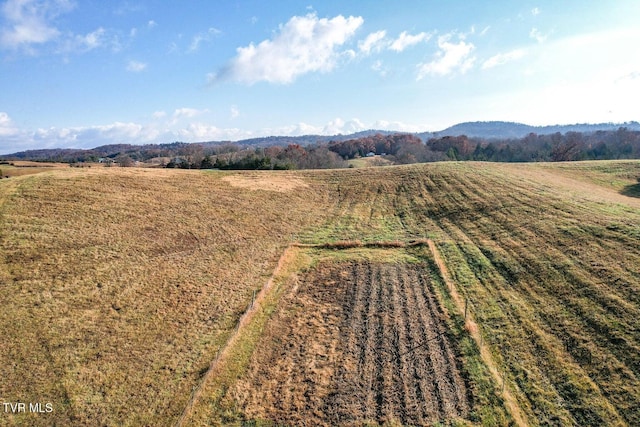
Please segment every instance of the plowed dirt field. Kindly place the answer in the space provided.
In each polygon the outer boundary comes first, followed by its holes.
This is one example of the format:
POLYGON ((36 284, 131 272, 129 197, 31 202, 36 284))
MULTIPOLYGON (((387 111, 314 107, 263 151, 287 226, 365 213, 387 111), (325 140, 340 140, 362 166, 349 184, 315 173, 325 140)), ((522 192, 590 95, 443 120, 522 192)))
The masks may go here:
POLYGON ((268 326, 244 380, 238 382, 233 392, 247 418, 267 420, 279 425, 360 425, 365 422, 399 422, 405 425, 427 425, 439 421, 466 417, 472 405, 468 388, 457 362, 455 344, 448 339, 444 315, 435 297, 426 266, 418 263, 384 263, 365 261, 323 262, 302 277, 285 298, 268 326))

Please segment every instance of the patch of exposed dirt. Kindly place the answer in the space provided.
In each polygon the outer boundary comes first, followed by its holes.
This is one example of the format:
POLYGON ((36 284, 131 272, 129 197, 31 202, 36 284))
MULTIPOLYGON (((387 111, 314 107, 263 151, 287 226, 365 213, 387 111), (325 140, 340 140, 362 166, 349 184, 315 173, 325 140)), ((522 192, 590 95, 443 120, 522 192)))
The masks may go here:
POLYGON ((231 186, 252 190, 261 190, 281 192, 288 192, 298 188, 306 188, 308 186, 302 179, 295 177, 273 173, 248 173, 240 175, 231 175, 223 177, 222 180, 228 182, 231 186))
POLYGON ((266 329, 262 342, 254 355, 247 376, 236 384, 233 394, 247 418, 269 420, 278 425, 361 425, 366 422, 399 422, 405 425, 428 425, 438 421, 465 418, 471 407, 467 386, 458 367, 454 345, 447 337, 444 318, 433 292, 425 266, 410 264, 374 263, 361 261, 321 264, 306 275, 295 292, 290 293, 266 329))

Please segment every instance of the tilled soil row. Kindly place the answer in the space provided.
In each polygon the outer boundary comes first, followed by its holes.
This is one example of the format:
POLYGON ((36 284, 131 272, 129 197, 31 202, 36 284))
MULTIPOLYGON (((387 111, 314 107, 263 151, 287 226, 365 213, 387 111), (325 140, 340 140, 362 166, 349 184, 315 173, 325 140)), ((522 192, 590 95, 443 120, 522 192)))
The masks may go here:
POLYGON ((456 362, 455 349, 446 336, 446 325, 424 265, 380 263, 361 261, 336 264, 321 264, 304 278, 295 294, 290 295, 265 332, 265 345, 256 353, 247 378, 237 385, 236 394, 248 418, 260 418, 286 425, 360 425, 365 421, 381 423, 395 421, 407 425, 427 425, 437 421, 468 416, 471 406, 467 388, 456 362))

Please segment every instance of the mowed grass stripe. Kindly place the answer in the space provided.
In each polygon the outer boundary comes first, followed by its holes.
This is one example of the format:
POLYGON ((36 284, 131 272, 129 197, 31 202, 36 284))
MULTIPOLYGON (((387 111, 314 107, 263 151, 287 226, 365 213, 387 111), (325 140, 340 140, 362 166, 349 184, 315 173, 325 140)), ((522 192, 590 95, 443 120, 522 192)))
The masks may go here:
MULTIPOLYGON (((544 260, 547 256, 544 251, 549 245, 538 245, 534 243, 525 246, 521 243, 532 241, 524 237, 533 230, 542 233, 541 239, 553 242, 553 234, 543 227, 529 227, 514 223, 514 219, 504 222, 494 217, 490 216, 485 218, 483 222, 478 222, 465 219, 457 221, 462 228, 462 234, 471 238, 480 247, 484 247, 485 254, 490 254, 490 260, 488 266, 497 266, 506 279, 505 284, 517 285, 512 280, 526 276, 527 271, 536 270, 531 268, 540 259, 544 260), (495 240, 500 241, 503 248, 511 248, 515 245, 520 248, 517 254, 509 251, 497 256, 491 254, 495 254, 495 240), (500 227, 504 227, 504 231, 500 231, 500 227), (521 260, 515 264, 513 260, 521 260), (495 226, 503 223, 499 228, 495 226), (518 237, 519 233, 524 235, 518 237), (492 238, 487 238, 488 234, 492 238)), ((568 294, 573 295, 574 291, 565 291, 562 286, 566 286, 565 276, 571 277, 571 270, 565 266, 571 266, 573 260, 561 261, 567 257, 553 251, 545 266, 537 270, 549 274, 556 268, 561 268, 555 275, 544 277, 537 277, 528 281, 521 281, 519 287, 525 292, 530 292, 530 286, 537 285, 549 286, 556 285, 561 286, 553 290, 549 290, 545 298, 551 302, 540 306, 541 310, 549 307, 558 298, 568 294)), ((593 316, 593 308, 589 311, 581 310, 573 315, 579 319, 588 319, 593 316)), ((593 405, 585 403, 584 405, 575 407, 575 413, 578 417, 581 410, 589 411, 593 405)), ((477 264, 476 260, 480 254, 475 253, 466 260, 472 265, 477 264)), ((557 315, 563 311, 557 310, 549 318, 549 322, 557 323, 557 315)), ((574 280, 574 287, 579 283, 589 284, 585 276, 581 271, 582 280, 574 280)), ((594 344, 601 343, 608 340, 605 336, 592 339, 594 344)), ((622 350, 621 352, 632 356, 638 354, 634 349, 629 351, 622 350)), ((596 419, 585 418, 582 422, 597 422, 596 419)), ((608 410, 603 407, 602 411, 616 414, 615 409, 612 413, 610 407, 608 410)), ((529 218, 535 226, 536 220, 535 216, 529 218)), ((561 337, 566 335, 556 329, 555 333, 559 333, 561 337)), ((571 394, 570 399, 575 401, 577 396, 571 394)), ((634 361, 626 361, 633 366, 634 361)), ((585 391, 584 395, 590 394, 589 390, 585 391)), ((591 299, 587 300, 583 302, 591 302, 591 299)), ((634 331, 630 327, 627 331, 634 331)), ((600 402, 600 398, 593 400, 600 402)), ((613 414, 614 419, 618 418, 613 414)), ((577 298, 572 298, 573 302, 577 298)), ((569 302, 565 300, 565 304, 569 302)))

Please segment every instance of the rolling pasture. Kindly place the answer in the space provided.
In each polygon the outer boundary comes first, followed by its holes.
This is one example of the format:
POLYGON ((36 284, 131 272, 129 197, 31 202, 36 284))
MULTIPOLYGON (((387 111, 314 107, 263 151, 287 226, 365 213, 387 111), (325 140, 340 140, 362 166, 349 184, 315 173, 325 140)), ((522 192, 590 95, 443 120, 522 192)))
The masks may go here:
POLYGON ((52 402, 54 411, 46 414, 0 413, 0 425, 293 425, 432 424, 471 425, 640 425, 640 199, 637 190, 640 161, 546 164, 440 163, 392 167, 318 171, 233 173, 122 168, 48 171, 0 180, 0 334, 0 395, 6 402, 52 402), (236 331, 238 320, 271 276, 271 284, 236 331), (430 241, 434 248, 409 243, 430 241))

